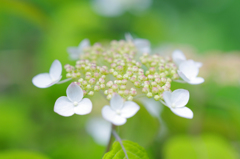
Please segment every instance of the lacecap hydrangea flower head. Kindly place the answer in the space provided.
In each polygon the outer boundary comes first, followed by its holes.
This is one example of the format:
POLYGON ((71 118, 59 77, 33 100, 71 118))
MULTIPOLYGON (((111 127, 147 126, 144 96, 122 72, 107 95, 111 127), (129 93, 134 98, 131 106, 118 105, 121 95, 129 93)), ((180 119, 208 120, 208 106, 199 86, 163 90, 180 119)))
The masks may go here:
POLYGON ((56 101, 54 107, 54 111, 60 115, 67 117, 71 116, 75 114, 80 115, 84 115, 89 114, 97 106, 92 104, 91 99, 96 93, 100 93, 105 98, 109 100, 109 104, 105 106, 99 103, 98 107, 102 107, 102 117, 108 122, 115 126, 119 126, 125 124, 128 118, 132 117, 139 111, 140 107, 135 101, 136 98, 146 97, 151 98, 158 102, 160 107, 161 103, 165 105, 176 115, 189 119, 193 118, 193 113, 190 109, 186 107, 190 96, 190 92, 182 88, 175 90, 171 90, 171 86, 172 82, 181 82, 196 85, 204 82, 203 78, 198 76, 199 70, 203 63, 187 60, 184 54, 179 50, 175 50, 172 55, 172 58, 168 57, 163 57, 158 54, 151 54, 150 42, 145 39, 133 38, 130 34, 126 34, 126 40, 122 40, 118 41, 114 40, 110 42, 109 46, 104 46, 99 43, 91 45, 88 39, 84 39, 77 47, 71 47, 67 48, 68 53, 71 60, 76 60, 74 65, 67 64, 63 67, 66 71, 65 80, 60 81, 62 78, 62 64, 57 59, 53 62, 48 73, 42 73, 34 77, 32 81, 35 86, 41 88, 46 88, 52 85, 72 81, 66 90, 66 96, 59 97, 56 101), (87 94, 88 98, 85 97, 87 94))

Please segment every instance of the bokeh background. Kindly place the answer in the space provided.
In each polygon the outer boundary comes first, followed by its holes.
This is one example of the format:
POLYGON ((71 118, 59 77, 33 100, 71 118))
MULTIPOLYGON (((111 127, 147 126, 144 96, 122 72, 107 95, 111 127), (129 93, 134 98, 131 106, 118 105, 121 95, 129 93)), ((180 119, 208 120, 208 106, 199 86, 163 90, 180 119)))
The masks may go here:
POLYGON ((46 89, 41 89, 34 87, 31 81, 32 77, 41 72, 47 72, 53 60, 58 59, 62 64, 75 63, 68 59, 66 48, 70 46, 76 46, 85 38, 89 38, 92 45, 96 42, 106 43, 114 39, 124 39, 125 32, 130 32, 135 37, 150 39, 154 53, 169 54, 175 49, 181 49, 186 54, 187 58, 202 62, 203 66, 200 70, 200 75, 207 81, 201 85, 173 84, 173 89, 182 88, 189 90, 191 96, 188 106, 194 113, 194 118, 190 120, 176 116, 168 109, 161 106, 161 123, 149 114, 143 106, 135 117, 128 120, 127 124, 121 127, 119 131, 121 137, 138 143, 146 149, 150 159, 227 159, 235 159, 240 158, 240 75, 239 71, 240 65, 240 1, 236 0, 136 0, 112 0, 110 4, 107 0, 67 0, 0 0, 0 159, 97 159, 102 157, 106 146, 98 145, 86 130, 86 124, 92 117, 101 116, 100 111, 104 103, 96 96, 93 113, 85 116, 74 116, 67 118, 61 116, 53 112, 53 107, 56 99, 61 96, 65 96, 65 92, 68 84, 56 85, 46 89))

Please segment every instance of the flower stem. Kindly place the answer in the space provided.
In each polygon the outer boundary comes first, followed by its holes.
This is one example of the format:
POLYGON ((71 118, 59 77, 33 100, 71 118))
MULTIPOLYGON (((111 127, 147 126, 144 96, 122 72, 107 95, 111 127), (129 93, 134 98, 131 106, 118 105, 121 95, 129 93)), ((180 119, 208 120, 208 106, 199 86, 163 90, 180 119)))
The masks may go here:
POLYGON ((115 130, 112 130, 112 133, 116 139, 120 144, 125 155, 126 159, 129 159, 125 148, 124 147, 121 139, 118 135, 115 130))
POLYGON ((113 141, 113 133, 112 132, 115 131, 116 127, 116 126, 112 124, 111 132, 111 133, 107 147, 105 151, 106 154, 108 151, 109 151, 113 141))

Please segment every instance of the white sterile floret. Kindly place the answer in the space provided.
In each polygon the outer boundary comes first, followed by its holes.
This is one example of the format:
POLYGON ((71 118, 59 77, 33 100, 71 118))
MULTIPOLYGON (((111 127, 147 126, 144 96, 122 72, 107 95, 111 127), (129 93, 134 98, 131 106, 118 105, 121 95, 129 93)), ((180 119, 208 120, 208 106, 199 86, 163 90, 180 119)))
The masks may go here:
MULTIPOLYGON (((172 58, 175 63, 179 66, 181 63, 186 61, 187 60, 185 56, 182 51, 178 50, 175 50, 172 54, 172 58)), ((202 63, 200 62, 195 62, 194 60, 195 65, 199 68, 202 67, 202 63)))
POLYGON ((34 77, 33 76, 32 83, 37 87, 42 88, 46 88, 51 86, 57 83, 61 80, 62 76, 61 75, 62 71, 62 67, 61 63, 57 60, 55 60, 52 64, 50 68, 49 73, 43 73, 39 74, 34 77))
POLYGON ((87 122, 86 127, 88 133, 93 137, 94 141, 100 145, 107 145, 107 144, 109 140, 109 138, 111 134, 111 124, 107 121, 102 118, 97 117, 93 117, 95 118, 92 118, 87 122))
POLYGON ((115 125, 122 125, 126 123, 127 119, 133 116, 137 113, 140 108, 135 102, 129 101, 124 102, 123 98, 121 98, 121 96, 117 94, 114 94, 110 101, 110 106, 104 106, 102 110, 102 112, 103 118, 112 123, 115 125))
POLYGON ((196 85, 194 84, 200 84, 204 82, 204 79, 201 77, 197 77, 197 76, 199 72, 199 66, 198 68, 193 60, 189 60, 182 62, 179 66, 179 68, 178 73, 181 78, 186 82, 190 84, 196 85))
POLYGON ((67 49, 67 53, 68 51, 71 60, 78 60, 80 55, 82 54, 84 49, 90 46, 90 41, 87 39, 83 39, 85 40, 82 40, 78 46, 79 47, 68 47, 67 49))
POLYGON ((142 53, 149 53, 151 52, 151 48, 149 40, 145 39, 138 38, 134 39, 133 38, 130 33, 126 33, 125 35, 125 39, 128 41, 132 41, 136 47, 139 52, 142 53))
POLYGON ((83 92, 80 86, 79 86, 75 83, 71 83, 68 87, 66 93, 67 93, 67 97, 65 96, 59 97, 55 103, 54 108, 54 112, 58 113, 59 115, 66 116, 66 117, 71 116, 74 114, 83 115, 88 114, 91 112, 92 108, 92 101, 91 103, 90 99, 86 98, 83 99, 83 92))
POLYGON ((165 91, 163 94, 163 98, 165 102, 166 103, 162 102, 168 107, 169 107, 172 112, 179 116, 186 118, 192 119, 193 117, 193 113, 189 108, 185 107, 189 100, 189 92, 186 90, 182 89, 178 89, 172 92, 168 91, 165 91))

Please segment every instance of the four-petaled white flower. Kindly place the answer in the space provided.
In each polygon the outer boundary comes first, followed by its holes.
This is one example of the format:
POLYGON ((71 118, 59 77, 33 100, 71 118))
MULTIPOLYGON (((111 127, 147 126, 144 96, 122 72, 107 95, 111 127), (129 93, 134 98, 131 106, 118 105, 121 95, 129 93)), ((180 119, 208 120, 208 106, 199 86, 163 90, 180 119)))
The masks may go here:
POLYGON ((54 112, 55 112, 63 116, 67 116, 65 117, 71 116, 74 114, 83 115, 88 114, 91 112, 92 108, 92 101, 91 103, 90 99, 86 98, 83 99, 83 92, 80 86, 79 86, 75 83, 71 83, 68 87, 66 93, 67 93, 67 97, 65 96, 59 97, 55 103, 54 108, 54 112))
POLYGON ((62 70, 62 66, 60 62, 58 61, 60 60, 55 60, 52 64, 50 68, 49 73, 43 73, 39 74, 34 77, 33 76, 32 83, 37 87, 42 88, 46 88, 51 86, 57 83, 61 80, 62 76, 61 77, 62 70))
POLYGON ((68 51, 71 60, 78 60, 80 55, 82 54, 84 49, 90 46, 90 41, 87 39, 83 39, 85 40, 82 40, 78 46, 79 47, 68 47, 67 49, 67 53, 68 51))
POLYGON ((189 108, 185 107, 189 100, 189 92, 186 90, 182 89, 178 89, 172 92, 166 91, 163 93, 163 96, 165 103, 163 102, 167 107, 169 107, 172 112, 179 116, 186 118, 192 119, 193 117, 193 113, 189 108))
POLYGON ((104 106, 102 110, 102 112, 103 118, 112 123, 115 125, 122 125, 126 123, 127 119, 133 116, 137 113, 140 108, 135 102, 129 101, 124 102, 120 95, 116 94, 114 94, 110 101, 110 106, 104 106))
POLYGON ((125 35, 125 39, 128 41, 132 41, 136 47, 139 52, 142 53, 149 53, 151 52, 151 48, 149 40, 145 39, 138 38, 134 39, 133 38, 130 33, 126 33, 125 35))
MULTIPOLYGON (((187 60, 185 56, 182 51, 178 50, 176 50, 172 53, 172 57, 173 61, 179 66, 182 62, 188 61, 187 60)), ((202 67, 202 63, 200 62, 195 62, 194 60, 195 65, 199 68, 202 67)))
POLYGON ((197 76, 199 72, 199 66, 198 68, 193 60, 188 60, 183 62, 179 65, 179 68, 178 73, 181 78, 186 82, 190 84, 197 85, 195 84, 200 84, 204 82, 204 79, 201 77, 197 77, 197 76))

